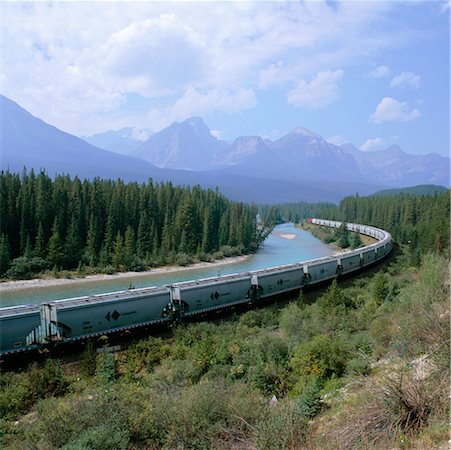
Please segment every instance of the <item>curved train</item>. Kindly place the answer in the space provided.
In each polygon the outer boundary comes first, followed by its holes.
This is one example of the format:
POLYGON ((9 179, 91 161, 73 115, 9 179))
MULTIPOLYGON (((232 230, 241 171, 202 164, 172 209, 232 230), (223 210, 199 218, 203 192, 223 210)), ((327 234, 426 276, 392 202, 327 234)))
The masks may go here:
MULTIPOLYGON (((377 240, 375 243, 352 251, 343 252, 337 255, 309 260, 271 268, 204 279, 176 283, 168 286, 153 287, 45 302, 40 305, 26 305, 0 308, 0 355, 4 356, 37 349, 44 346, 67 343, 83 340, 106 334, 174 321, 239 304, 257 302, 284 293, 301 289, 306 286, 317 284, 358 270, 376 263, 387 255, 392 249, 392 237, 388 232, 370 226, 348 223, 348 230, 371 236, 377 240)), ((342 222, 317 219, 308 219, 313 224, 338 228, 342 222)))

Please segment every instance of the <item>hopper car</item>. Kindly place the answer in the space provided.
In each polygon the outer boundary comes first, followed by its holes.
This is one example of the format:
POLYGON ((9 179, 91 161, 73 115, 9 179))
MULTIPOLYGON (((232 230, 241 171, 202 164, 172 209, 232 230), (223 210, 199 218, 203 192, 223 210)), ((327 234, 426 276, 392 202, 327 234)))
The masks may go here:
MULTIPOLYGON (((377 242, 364 247, 334 255, 266 269, 177 283, 171 285, 138 289, 46 302, 39 305, 28 305, 0 308, 0 355, 4 356, 56 345, 74 342, 137 328, 172 322, 245 303, 256 303, 275 296, 327 281, 372 265, 388 255, 392 248, 392 237, 388 232, 371 226, 347 223, 348 230, 374 237, 377 242)), ((313 224, 337 228, 341 226, 341 222, 319 219, 307 219, 313 224)))

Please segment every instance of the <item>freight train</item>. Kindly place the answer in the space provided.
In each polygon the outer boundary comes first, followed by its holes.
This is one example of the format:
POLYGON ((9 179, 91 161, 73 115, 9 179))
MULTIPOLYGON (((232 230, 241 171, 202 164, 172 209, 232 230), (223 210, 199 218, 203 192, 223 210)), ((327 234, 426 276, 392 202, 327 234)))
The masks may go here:
MULTIPOLYGON (((45 302, 40 305, 28 305, 0 308, 0 355, 5 356, 49 346, 75 342, 122 331, 172 322, 245 303, 257 303, 271 297, 327 281, 342 275, 348 274, 378 262, 392 250, 392 238, 388 232, 370 226, 348 223, 348 230, 376 238, 376 243, 351 251, 347 251, 334 255, 266 269, 177 283, 165 286, 153 287, 45 302)), ((309 218, 310 222, 318 225, 337 228, 341 226, 341 222, 309 218)))

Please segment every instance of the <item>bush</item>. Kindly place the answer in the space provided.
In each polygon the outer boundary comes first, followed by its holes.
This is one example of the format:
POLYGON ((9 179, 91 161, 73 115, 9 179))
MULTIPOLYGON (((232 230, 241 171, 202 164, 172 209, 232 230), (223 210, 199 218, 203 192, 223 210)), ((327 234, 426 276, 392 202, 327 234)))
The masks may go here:
POLYGON ((119 375, 118 370, 118 366, 117 361, 113 353, 103 353, 98 356, 97 361, 96 372, 96 376, 101 383, 107 384, 112 382, 116 380, 119 375))
POLYGON ((294 370, 305 376, 316 376, 320 378, 328 378, 334 375, 341 376, 345 369, 347 360, 349 359, 349 344, 344 340, 337 336, 331 337, 324 335, 317 335, 312 340, 298 344, 294 350, 291 365, 294 370))
POLYGON ((127 430, 119 429, 111 429, 110 424, 107 424, 89 428, 81 432, 81 434, 73 441, 61 447, 61 450, 127 450, 129 447, 129 435, 127 430))
POLYGON ((263 450, 276 450, 294 448, 304 448, 304 438, 307 427, 307 419, 302 413, 296 402, 288 400, 282 401, 275 404, 267 406, 263 419, 259 421, 256 427, 255 434, 256 448, 263 450))
POLYGON ((16 258, 12 261, 10 269, 6 272, 6 276, 13 279, 28 279, 35 275, 40 273, 50 268, 50 264, 45 260, 39 257, 33 257, 31 258, 24 256, 16 258))
POLYGON ((193 258, 185 253, 180 253, 182 252, 176 254, 175 261, 176 265, 181 266, 186 266, 193 263, 193 258))

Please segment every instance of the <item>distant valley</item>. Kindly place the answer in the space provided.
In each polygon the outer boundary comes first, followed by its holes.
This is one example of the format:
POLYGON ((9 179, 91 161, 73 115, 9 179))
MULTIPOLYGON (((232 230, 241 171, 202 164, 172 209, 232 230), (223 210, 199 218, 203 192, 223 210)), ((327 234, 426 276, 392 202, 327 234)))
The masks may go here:
POLYGON ((380 151, 364 152, 349 144, 339 146, 333 145, 312 131, 299 127, 274 142, 259 136, 242 136, 229 143, 215 138, 201 117, 192 117, 180 123, 176 122, 157 133, 138 128, 129 128, 101 133, 81 139, 58 129, 33 116, 14 102, 1 96, 1 118, 2 170, 22 171, 23 167, 36 170, 45 169, 48 174, 65 173, 82 178, 87 177, 119 178, 144 182, 150 177, 156 181, 171 181, 176 184, 199 184, 204 187, 218 188, 232 199, 260 203, 306 201, 338 201, 346 195, 358 193, 364 195, 386 188, 403 187, 424 184, 449 185, 449 159, 436 154, 414 155, 406 153, 397 145, 380 151))

